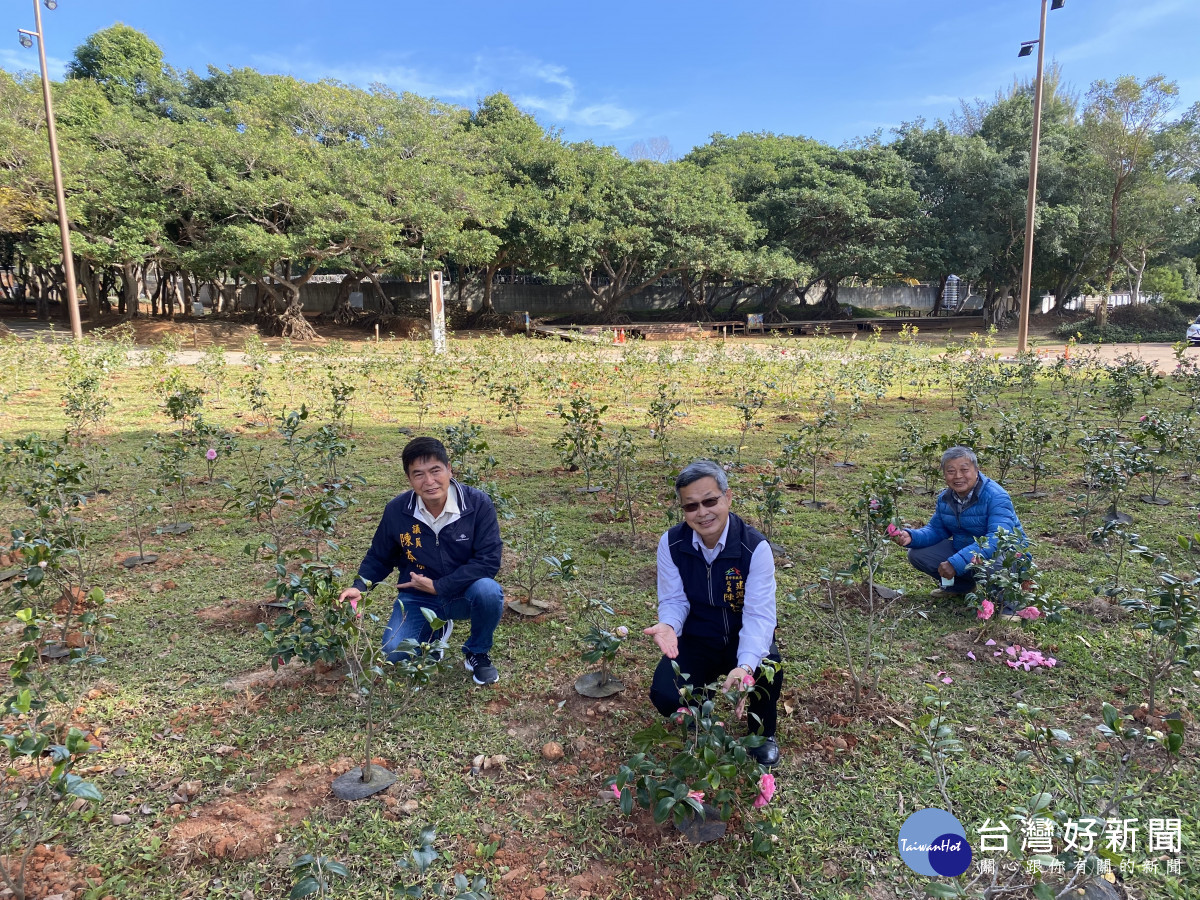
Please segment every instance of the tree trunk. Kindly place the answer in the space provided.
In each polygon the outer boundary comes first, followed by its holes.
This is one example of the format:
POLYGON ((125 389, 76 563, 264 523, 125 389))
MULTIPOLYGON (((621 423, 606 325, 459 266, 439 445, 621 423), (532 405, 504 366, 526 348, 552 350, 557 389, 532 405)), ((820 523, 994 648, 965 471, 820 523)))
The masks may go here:
POLYGON ((354 312, 350 305, 350 294, 359 287, 364 276, 360 273, 351 273, 344 276, 339 286, 334 305, 331 311, 331 317, 334 322, 340 325, 346 325, 354 321, 354 312))
POLYGON ((124 263, 121 269, 122 280, 119 307, 120 314, 126 318, 136 317, 138 313, 138 280, 136 274, 136 266, 131 263, 124 263))
POLYGON ((181 300, 182 312, 185 317, 190 317, 194 314, 193 305, 193 288, 189 274, 183 271, 180 275, 182 290, 182 296, 181 300))
POLYGON ((89 260, 80 256, 78 263, 78 286, 82 288, 86 296, 88 319, 95 321, 100 315, 99 301, 99 285, 96 270, 89 260))
POLYGON ((490 313, 494 311, 493 298, 493 280, 500 267, 500 262, 494 263, 496 264, 485 267, 485 273, 483 289, 483 294, 479 312, 484 313, 490 313))
POLYGON ((948 280, 948 276, 944 275, 939 278, 939 284, 938 289, 933 306, 930 312, 929 316, 937 316, 941 311, 943 307, 945 295, 945 288, 948 280))

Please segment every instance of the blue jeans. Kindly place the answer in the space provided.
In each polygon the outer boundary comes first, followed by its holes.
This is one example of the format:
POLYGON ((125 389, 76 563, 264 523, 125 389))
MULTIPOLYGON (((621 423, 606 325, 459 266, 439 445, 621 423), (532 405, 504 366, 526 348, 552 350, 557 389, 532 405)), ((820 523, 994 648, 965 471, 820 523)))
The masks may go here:
POLYGON ((444 621, 469 619, 471 624, 470 634, 462 649, 467 654, 488 653, 493 645, 493 635, 503 613, 504 603, 503 589, 494 579, 484 578, 471 583, 462 596, 449 598, 412 591, 399 591, 383 635, 382 647, 390 662, 398 662, 404 655, 396 649, 406 640, 429 641, 434 634, 421 610, 427 608, 444 621))

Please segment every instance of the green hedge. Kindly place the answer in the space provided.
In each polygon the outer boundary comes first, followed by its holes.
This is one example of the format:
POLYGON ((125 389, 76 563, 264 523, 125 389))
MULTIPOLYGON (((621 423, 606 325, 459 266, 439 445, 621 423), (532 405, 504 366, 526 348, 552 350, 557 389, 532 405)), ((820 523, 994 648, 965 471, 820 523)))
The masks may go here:
POLYGON ((1187 326, 1192 322, 1195 316, 1174 304, 1164 303, 1151 306, 1147 304, 1117 307, 1110 312, 1108 323, 1103 329, 1097 326, 1094 318, 1065 323, 1055 328, 1054 335, 1066 339, 1076 337, 1079 343, 1156 342, 1174 343, 1185 339, 1187 326))

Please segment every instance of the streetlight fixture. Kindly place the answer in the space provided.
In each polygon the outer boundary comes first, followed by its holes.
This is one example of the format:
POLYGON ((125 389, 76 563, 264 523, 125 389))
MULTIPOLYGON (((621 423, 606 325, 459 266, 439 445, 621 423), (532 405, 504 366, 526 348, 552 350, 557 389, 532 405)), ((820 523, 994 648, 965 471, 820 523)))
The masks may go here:
MULTIPOLYGON (((30 31, 19 29, 20 43, 29 48, 37 38, 41 75, 41 81, 46 115, 48 136, 60 231, 66 288, 66 302, 69 314, 73 337, 77 340, 83 340, 77 297, 76 282, 59 157, 49 78, 48 76, 39 1, 33 0, 36 30, 30 31)), ((44 0, 46 7, 51 10, 57 8, 57 0, 44 0)))
MULTIPOLYGON (((1033 244, 1037 178, 1043 92, 1043 70, 1048 0, 1041 0, 1041 10, 1039 39, 1022 43, 1018 56, 1023 57, 1030 55, 1035 44, 1038 50, 1033 115, 1029 181, 1028 185, 1025 239, 1020 298, 1020 310, 1018 326, 1018 353, 1026 353, 1028 348, 1028 336, 1033 256, 1033 244)), ((1061 9, 1065 4, 1065 0, 1051 0, 1050 9, 1061 9)))

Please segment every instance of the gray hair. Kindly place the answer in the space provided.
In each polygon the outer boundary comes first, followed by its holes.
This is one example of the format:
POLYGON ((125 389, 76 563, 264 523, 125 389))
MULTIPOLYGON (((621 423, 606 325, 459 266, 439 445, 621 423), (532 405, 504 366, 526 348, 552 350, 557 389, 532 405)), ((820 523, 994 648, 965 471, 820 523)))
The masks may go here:
POLYGON ((948 463, 954 460, 965 458, 977 469, 979 468, 977 457, 975 453, 971 448, 965 446, 957 445, 946 450, 941 457, 941 468, 943 471, 948 463))
POLYGON ((687 465, 676 478, 675 487, 677 493, 683 488, 703 478, 710 477, 715 480, 719 489, 723 493, 729 489, 727 476, 722 466, 713 461, 705 459, 697 459, 687 465))

